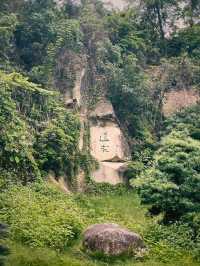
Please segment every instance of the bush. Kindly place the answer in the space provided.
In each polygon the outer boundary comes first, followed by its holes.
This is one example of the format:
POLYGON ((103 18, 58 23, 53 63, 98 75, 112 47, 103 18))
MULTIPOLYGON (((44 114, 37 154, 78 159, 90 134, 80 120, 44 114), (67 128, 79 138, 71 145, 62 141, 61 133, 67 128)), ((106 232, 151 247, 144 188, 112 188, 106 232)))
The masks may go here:
POLYGON ((134 161, 134 162, 129 163, 128 168, 125 172, 125 174, 124 174, 127 179, 129 180, 133 178, 136 178, 144 169, 144 164, 142 162, 138 161, 134 161))
POLYGON ((50 170, 55 172, 56 176, 67 175, 70 180, 68 181, 72 181, 72 179, 76 174, 76 169, 80 166, 79 157, 78 143, 79 139, 79 123, 77 117, 65 111, 63 115, 57 114, 57 119, 52 121, 52 123, 48 123, 47 127, 38 135, 37 141, 34 146, 35 148, 40 169, 45 171, 48 173, 50 170))
POLYGON ((68 254, 66 256, 49 249, 45 248, 30 248, 15 244, 12 248, 11 250, 11 254, 8 259, 6 266, 59 266, 83 266, 81 265, 88 266, 92 265, 94 264, 86 263, 84 264, 85 261, 83 262, 76 259, 68 254))
POLYGON ((70 244, 72 240, 76 239, 80 234, 83 224, 83 216, 73 201, 68 195, 68 197, 52 188, 44 185, 34 185, 25 187, 19 186, 15 186, 3 192, 1 196, 1 202, 0 219, 10 226, 10 238, 15 241, 25 244, 31 247, 49 247, 61 250, 70 244))
POLYGON ((190 135, 193 139, 200 140, 200 129, 196 129, 192 130, 190 135))
POLYGON ((178 54, 179 56, 182 51, 187 51, 189 55, 190 56, 195 58, 199 60, 200 53, 199 52, 200 31, 200 27, 199 25, 195 25, 192 27, 190 27, 180 30, 177 35, 177 33, 174 35, 172 39, 168 41, 168 51, 169 55, 177 56, 178 54))
POLYGON ((5 238, 9 237, 8 236, 8 232, 7 227, 5 224, 0 223, 0 265, 3 266, 7 255, 9 254, 9 250, 7 246, 5 244, 5 238))
POLYGON ((64 175, 68 177, 69 184, 72 180, 81 164, 79 159, 80 153, 78 148, 80 127, 78 117, 65 109, 63 104, 59 99, 57 94, 41 88, 40 86, 28 81, 28 79, 18 73, 14 73, 8 74, 0 71, 0 127, 1 131, 0 140, 0 168, 10 173, 10 180, 24 184, 32 182, 41 177, 43 173, 47 174, 50 170, 54 171, 56 176, 64 175))
POLYGON ((195 245, 194 241, 193 240, 193 232, 191 228, 186 224, 182 223, 176 223, 169 226, 166 226, 158 224, 152 225, 149 229, 148 227, 148 231, 144 237, 148 240, 146 241, 153 244, 153 245, 159 242, 164 241, 166 244, 171 246, 177 249, 191 250, 195 245))
POLYGON ((123 194, 128 192, 128 188, 123 184, 112 185, 108 183, 95 183, 94 181, 90 180, 87 185, 85 193, 86 192, 87 194, 98 195, 123 195, 123 194))
MULTIPOLYGON (((160 147, 155 154, 153 167, 144 171, 138 179, 133 183, 138 189, 144 203, 151 205, 150 210, 152 214, 158 214, 162 213, 164 216, 164 221, 168 223, 172 221, 178 220, 189 214, 195 212, 199 213, 200 199, 199 195, 200 187, 200 141, 190 137, 190 130, 192 126, 193 130, 196 122, 196 127, 198 127, 197 121, 189 120, 185 118, 176 117, 176 122, 179 121, 177 126, 163 138, 160 144, 160 147)), ((195 110, 196 117, 198 113, 198 107, 195 110)), ((191 111, 190 118, 193 116, 191 111)))

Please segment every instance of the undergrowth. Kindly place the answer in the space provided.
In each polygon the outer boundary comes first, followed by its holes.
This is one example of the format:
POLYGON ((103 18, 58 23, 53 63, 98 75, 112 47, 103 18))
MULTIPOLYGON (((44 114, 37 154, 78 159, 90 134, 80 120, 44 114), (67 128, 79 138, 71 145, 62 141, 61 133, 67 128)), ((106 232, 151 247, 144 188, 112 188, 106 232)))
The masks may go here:
MULTIPOLYGON (((115 259, 106 260, 102 257, 94 258, 83 252, 81 243, 82 235, 80 235, 76 241, 67 246, 61 251, 57 251, 53 248, 44 247, 40 248, 21 245, 18 241, 10 241, 11 254, 8 258, 6 266, 94 266, 105 266, 109 265, 122 266, 129 266, 133 265, 140 266, 160 266, 165 265, 172 266, 195 266, 200 265, 195 258, 194 244, 189 236, 190 234, 188 230, 185 226, 176 224, 168 227, 158 224, 158 220, 153 219, 147 215, 147 209, 141 205, 138 196, 132 191, 128 191, 130 192, 107 194, 74 195, 65 197, 68 205, 71 200, 72 205, 77 207, 76 217, 81 213, 82 222, 84 231, 90 224, 111 222, 116 223, 133 231, 142 235, 148 248, 148 253, 142 258, 132 258, 122 257, 115 259)), ((66 212, 69 212, 66 204, 66 212)))

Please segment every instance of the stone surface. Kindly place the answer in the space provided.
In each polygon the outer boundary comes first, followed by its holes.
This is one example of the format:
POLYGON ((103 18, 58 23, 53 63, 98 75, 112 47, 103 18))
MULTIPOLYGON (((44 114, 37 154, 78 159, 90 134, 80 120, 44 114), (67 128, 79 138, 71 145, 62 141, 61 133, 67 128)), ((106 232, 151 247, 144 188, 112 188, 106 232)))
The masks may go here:
POLYGON ((80 69, 82 70, 77 71, 76 76, 76 78, 75 85, 72 92, 73 96, 73 101, 77 101, 76 102, 79 108, 81 104, 81 84, 86 72, 85 68, 80 69))
POLYGON ((114 110, 112 105, 109 101, 105 99, 101 99, 96 105, 94 110, 90 113, 90 119, 94 121, 93 122, 100 120, 105 121, 116 121, 116 118, 114 110))
POLYGON ((109 123, 111 124, 107 124, 104 126, 91 126, 90 130, 91 144, 91 153, 94 158, 99 161, 106 161, 121 162, 126 161, 126 160, 128 156, 128 149, 127 144, 119 126, 115 123, 109 123))
MULTIPOLYGON (((66 0, 54 0, 55 4, 56 2, 58 6, 61 7, 68 1, 66 0)), ((71 3, 75 5, 75 6, 79 6, 81 4, 81 0, 71 0, 71 3)))
MULTIPOLYGON (((88 114, 87 107, 84 103, 83 97, 85 88, 85 77, 87 76, 86 69, 81 63, 80 65, 76 67, 76 78, 74 86, 71 90, 66 90, 65 95, 65 103, 68 108, 75 109, 78 107, 81 126, 79 145, 79 149, 82 151, 85 147, 84 138, 87 128, 89 125, 90 137, 90 147, 91 155, 98 161, 100 166, 92 175, 95 182, 106 182, 114 185, 123 182, 122 168, 126 165, 125 163, 130 157, 129 147, 117 120, 113 107, 110 101, 106 100, 103 96, 95 106, 95 109, 88 114)), ((67 187, 62 180, 53 180, 58 186, 67 191, 67 187)), ((83 183, 83 175, 81 172, 78 176, 78 181, 81 176, 81 184, 83 183)), ((80 185, 80 189, 84 186, 80 185)))
POLYGON ((96 105, 96 109, 91 112, 89 116, 90 122, 90 148, 91 154, 99 163, 99 169, 93 172, 92 176, 95 182, 101 183, 102 182, 109 183, 115 185, 123 182, 123 173, 122 169, 124 169, 126 165, 126 161, 130 160, 130 155, 129 146, 120 127, 118 122, 112 105, 109 101, 105 99, 101 99, 96 105))
POLYGON ((86 250, 93 252, 102 253, 109 256, 117 256, 123 254, 133 254, 146 248, 142 239, 139 235, 132 232, 123 228, 116 224, 97 224, 90 227, 86 230, 84 234, 83 245, 86 250))
POLYGON ((85 68, 81 68, 77 70, 76 71, 76 77, 74 85, 75 86, 71 89, 69 89, 69 88, 65 90, 64 99, 64 100, 66 107, 72 108, 76 107, 80 107, 81 105, 81 92, 82 80, 84 79, 85 73, 85 68))
POLYGON ((127 167, 126 163, 122 163, 106 162, 99 162, 99 168, 93 173, 93 177, 97 183, 109 183, 113 185, 115 185, 123 182, 123 175, 124 171, 127 167))
POLYGON ((121 0, 102 0, 102 1, 105 5, 106 7, 111 8, 116 8, 121 10, 127 5, 126 2, 127 1, 121 0))
POLYGON ((69 188, 65 180, 67 179, 63 177, 62 176, 57 179, 56 180, 55 174, 51 171, 48 176, 48 181, 56 187, 63 192, 67 194, 71 193, 69 188))
POLYGON ((163 105, 163 112, 166 117, 167 117, 179 111, 184 108, 191 106, 195 104, 199 101, 199 95, 196 91, 191 89, 189 90, 184 89, 182 90, 176 90, 170 91, 165 94, 165 97, 163 105))

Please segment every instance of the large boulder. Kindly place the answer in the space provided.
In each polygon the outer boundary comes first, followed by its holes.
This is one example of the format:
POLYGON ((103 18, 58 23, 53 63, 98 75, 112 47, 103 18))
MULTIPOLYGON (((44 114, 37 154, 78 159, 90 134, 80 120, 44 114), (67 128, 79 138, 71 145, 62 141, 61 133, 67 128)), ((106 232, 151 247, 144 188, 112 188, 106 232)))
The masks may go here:
POLYGON ((86 250, 93 253, 101 253, 107 256, 118 256, 124 254, 135 254, 144 250, 145 250, 145 246, 143 241, 141 237, 137 234, 123 228, 116 224, 97 224, 90 227, 86 230, 84 234, 83 245, 86 250))

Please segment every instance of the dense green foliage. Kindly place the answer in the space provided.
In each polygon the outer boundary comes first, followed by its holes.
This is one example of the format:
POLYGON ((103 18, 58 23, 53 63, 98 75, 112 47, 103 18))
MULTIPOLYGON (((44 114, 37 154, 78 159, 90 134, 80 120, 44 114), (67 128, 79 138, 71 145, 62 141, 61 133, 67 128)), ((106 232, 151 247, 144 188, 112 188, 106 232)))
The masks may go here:
POLYGON ((195 265, 200 256, 200 135, 199 103, 196 107, 181 112, 165 120, 162 110, 166 92, 184 89, 198 91, 200 82, 200 28, 199 23, 200 1, 150 0, 141 0, 139 8, 130 7, 122 11, 106 10, 99 0, 66 1, 61 6, 52 0, 1 0, 0 11, 0 220, 9 225, 10 234, 8 243, 12 252, 7 262, 8 266, 91 265, 136 265, 141 266, 160 265, 195 265), (130 143, 133 159, 125 173, 127 180, 134 179, 133 186, 138 189, 143 204, 147 204, 152 217, 144 216, 147 210, 141 206, 137 197, 124 186, 113 187, 106 184, 96 184, 89 179, 91 165, 96 165, 89 151, 89 132, 84 133, 85 142, 83 152, 79 151, 80 123, 78 117, 79 106, 73 98, 74 108, 68 111, 66 99, 75 84, 77 73, 85 67, 82 92, 83 105, 90 111, 101 97, 107 97, 112 103, 120 124, 130 143), (94 261, 81 251, 79 242, 82 229, 92 223, 109 221, 121 224, 142 234, 149 247, 149 252, 143 260, 122 258, 118 261, 94 261), (87 178, 86 195, 66 195, 45 183, 49 176, 54 178, 54 184, 62 180, 73 190, 77 189, 76 175, 83 169, 87 178), (182 22, 184 27, 178 28, 182 22))
MULTIPOLYGON (((19 244, 13 243, 11 247, 11 254, 8 259, 7 265, 12 266, 26 266, 30 265, 37 266, 87 266, 104 266, 108 265, 121 266, 121 265, 128 266, 165 266, 196 266, 200 263, 195 261, 193 257, 197 254, 197 247, 191 238, 191 231, 187 226, 181 225, 175 225, 168 227, 157 225, 155 220, 145 215, 146 209, 140 205, 140 199, 133 193, 125 193, 108 195, 104 194, 96 196, 92 195, 78 195, 66 200, 69 208, 68 202, 74 206, 74 203, 80 214, 76 215, 85 222, 85 226, 95 223, 104 222, 114 222, 122 225, 143 235, 145 239, 145 243, 148 244, 149 252, 145 258, 120 258, 108 261, 91 258, 81 250, 81 238, 69 248, 65 249, 62 253, 46 248, 30 248, 19 244), (191 250, 196 250, 192 254, 191 250)), ((36 239, 40 239, 40 235, 34 235, 36 239)))
POLYGON ((200 203, 200 199, 199 195, 200 187, 200 170, 199 166, 200 158, 200 147, 199 128, 200 124, 199 115, 199 106, 197 106, 178 114, 166 121, 166 131, 154 156, 153 166, 142 172, 142 174, 134 181, 134 185, 137 187, 142 198, 142 202, 149 205, 150 212, 155 215, 162 214, 164 223, 170 223, 178 220, 189 225, 191 229, 190 235, 199 243, 200 229, 199 223, 200 203))
POLYGON ((24 183, 35 180, 41 177, 43 171, 54 170, 58 176, 60 173, 68 175, 70 179, 74 174, 76 157, 79 153, 77 148, 79 137, 79 123, 75 116, 67 112, 57 98, 56 94, 50 91, 45 90, 29 81, 18 73, 6 74, 2 71, 0 74, 1 88, 0 92, 1 96, 0 114, 1 126, 1 135, 0 139, 1 151, 1 155, 0 166, 3 172, 7 171, 12 179, 24 183))
POLYGON ((196 58, 198 61, 200 56, 199 47, 199 37, 200 27, 199 25, 195 25, 191 27, 193 28, 187 28, 182 30, 174 35, 172 39, 169 43, 168 47, 168 51, 170 55, 175 55, 180 54, 185 51, 186 52, 188 53, 190 57, 196 58))
POLYGON ((58 250, 62 250, 68 246, 71 241, 77 238, 82 228, 83 224, 80 211, 75 204, 69 197, 67 198, 61 193, 54 188, 48 187, 46 185, 38 184, 34 186, 26 187, 13 186, 1 194, 1 208, 0 219, 10 226, 10 239, 32 247, 50 247, 58 250))

